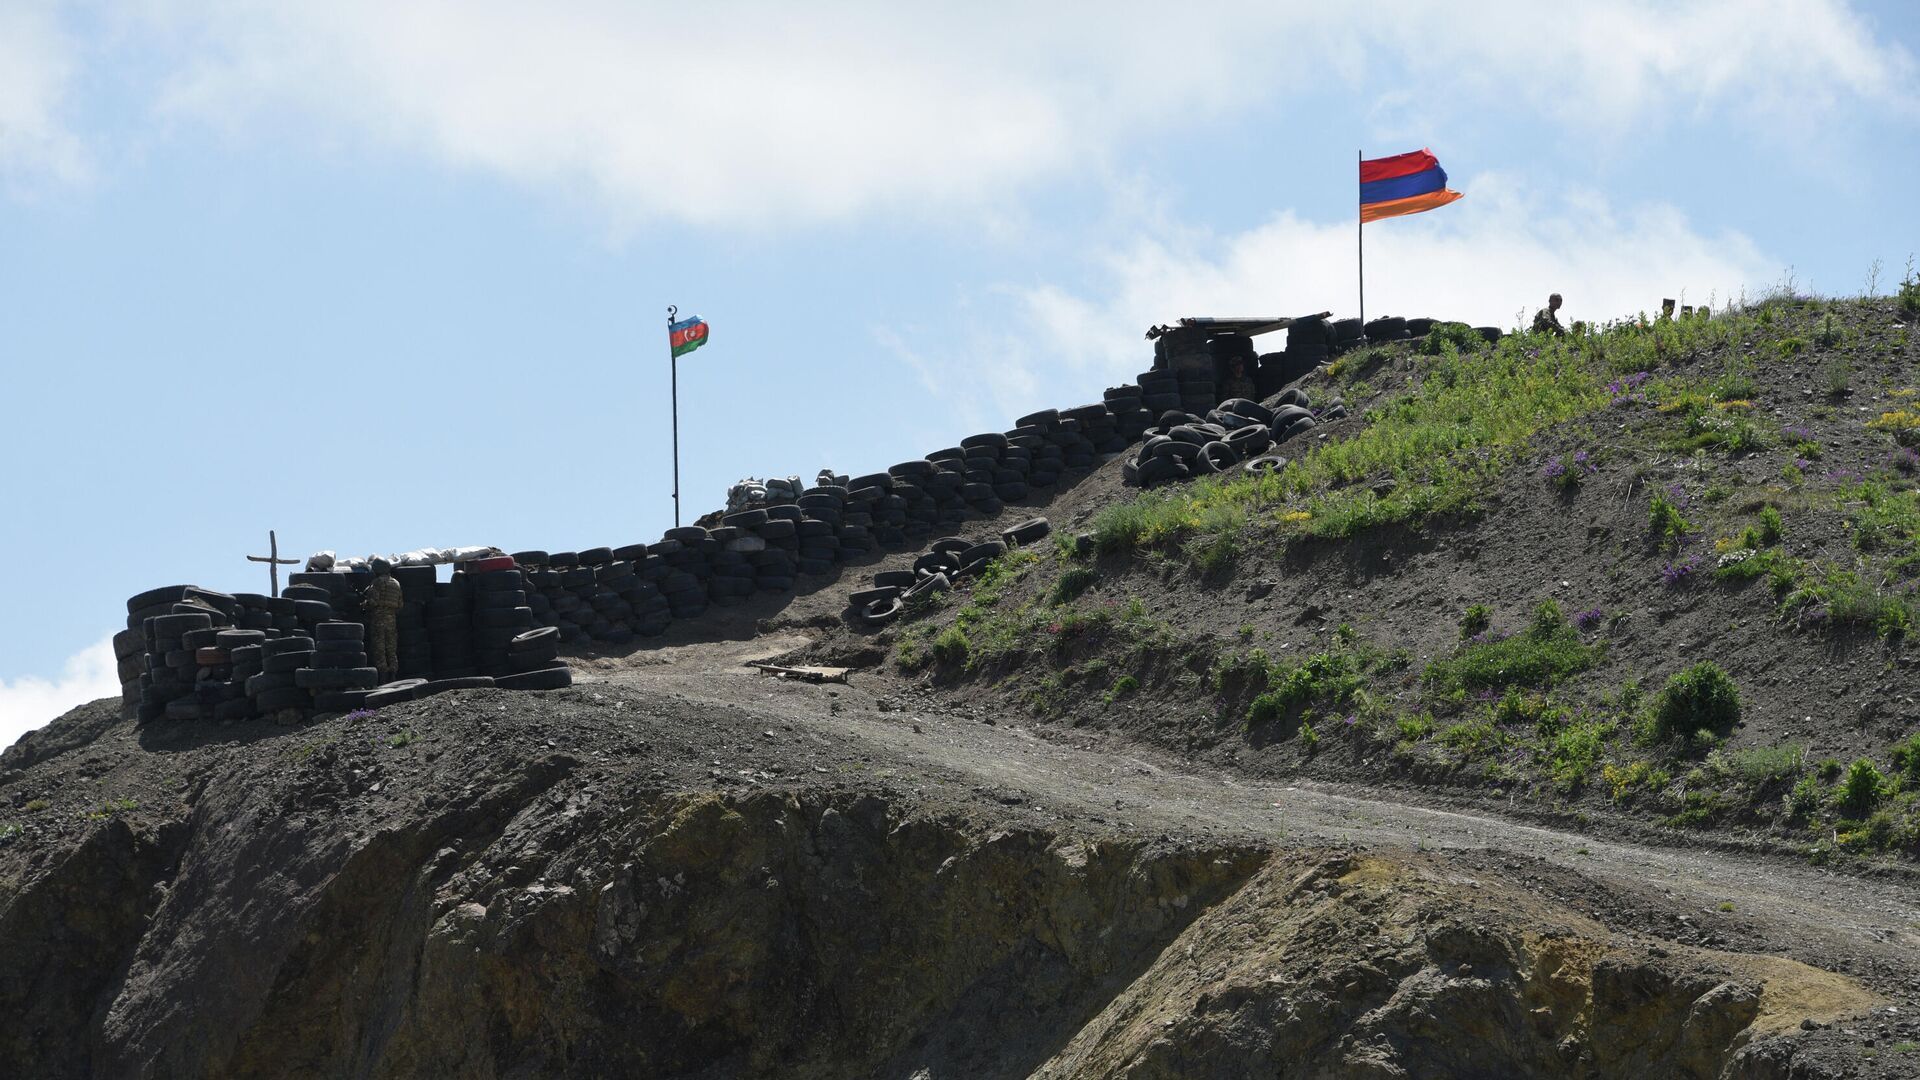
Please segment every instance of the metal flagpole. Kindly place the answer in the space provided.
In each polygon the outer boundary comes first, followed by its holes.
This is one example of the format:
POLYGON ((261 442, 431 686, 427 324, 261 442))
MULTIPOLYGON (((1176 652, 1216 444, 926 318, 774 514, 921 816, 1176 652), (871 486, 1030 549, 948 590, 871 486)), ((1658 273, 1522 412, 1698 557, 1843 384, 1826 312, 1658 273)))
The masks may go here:
POLYGON ((1358 287, 1359 318, 1363 328, 1365 323, 1364 292, 1364 198, 1358 194, 1361 190, 1359 183, 1359 168, 1364 166, 1364 150, 1357 152, 1357 159, 1360 164, 1356 173, 1357 209, 1358 287))
POLYGON ((676 529, 681 526, 680 509, 680 493, 678 461, 677 414, 677 356, 674 352, 672 342, 672 327, 677 319, 677 306, 670 305, 668 309, 670 361, 670 380, 672 407, 673 475, 673 497, 676 529))

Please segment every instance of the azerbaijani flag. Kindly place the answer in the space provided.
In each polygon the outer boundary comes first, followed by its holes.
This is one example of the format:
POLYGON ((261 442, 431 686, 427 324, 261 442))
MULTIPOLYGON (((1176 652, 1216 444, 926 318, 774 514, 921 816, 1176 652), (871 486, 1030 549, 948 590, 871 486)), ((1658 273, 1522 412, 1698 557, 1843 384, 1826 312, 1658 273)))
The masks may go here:
POLYGON ((709 333, 709 325, 700 317, 690 317, 670 324, 670 335, 671 357, 677 358, 696 349, 708 341, 709 333))
POLYGON ((1446 188, 1447 175, 1428 149, 1384 158, 1360 161, 1360 210, 1362 223, 1427 211, 1460 199, 1463 194, 1446 188))

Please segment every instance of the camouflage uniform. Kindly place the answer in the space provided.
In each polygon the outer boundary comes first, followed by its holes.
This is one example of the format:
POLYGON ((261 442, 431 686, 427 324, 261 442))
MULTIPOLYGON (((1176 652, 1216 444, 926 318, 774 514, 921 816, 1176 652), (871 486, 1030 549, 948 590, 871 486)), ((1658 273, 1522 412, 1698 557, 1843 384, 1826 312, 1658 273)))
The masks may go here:
POLYGON ((1230 369, 1219 387, 1220 396, 1223 401, 1235 398, 1257 399, 1258 395, 1255 381, 1243 370, 1237 377, 1230 369))
POLYGON ((398 669, 397 652, 397 613, 403 603, 403 592, 399 583, 389 574, 376 575, 368 589, 363 605, 368 619, 369 651, 371 661, 378 670, 383 681, 393 678, 398 669))
POLYGON ((1552 308, 1548 307, 1538 310, 1533 320, 1531 328, 1533 332, 1546 332, 1556 334, 1564 334, 1564 330, 1552 308))

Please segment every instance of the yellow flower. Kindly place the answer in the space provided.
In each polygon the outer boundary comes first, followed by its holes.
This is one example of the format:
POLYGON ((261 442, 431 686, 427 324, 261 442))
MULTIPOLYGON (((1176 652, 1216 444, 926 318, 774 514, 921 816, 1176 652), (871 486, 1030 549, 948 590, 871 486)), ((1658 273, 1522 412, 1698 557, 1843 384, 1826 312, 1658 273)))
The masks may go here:
POLYGON ((1305 510, 1292 510, 1280 514, 1279 521, 1288 524, 1297 524, 1306 522, 1312 517, 1311 513, 1305 510))

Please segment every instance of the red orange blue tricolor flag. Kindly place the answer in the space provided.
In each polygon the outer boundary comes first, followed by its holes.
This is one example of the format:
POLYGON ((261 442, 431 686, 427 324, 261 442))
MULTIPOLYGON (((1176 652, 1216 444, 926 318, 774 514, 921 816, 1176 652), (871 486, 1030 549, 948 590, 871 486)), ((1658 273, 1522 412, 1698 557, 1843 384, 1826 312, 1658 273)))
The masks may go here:
POLYGON ((1366 223, 1385 218, 1419 213, 1445 205, 1461 198, 1463 194, 1446 188, 1447 176, 1430 150, 1422 150, 1384 158, 1360 160, 1359 167, 1361 223, 1366 223))

